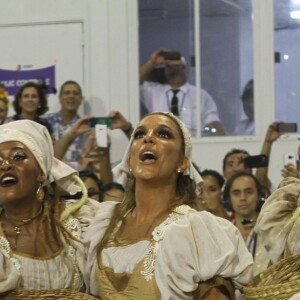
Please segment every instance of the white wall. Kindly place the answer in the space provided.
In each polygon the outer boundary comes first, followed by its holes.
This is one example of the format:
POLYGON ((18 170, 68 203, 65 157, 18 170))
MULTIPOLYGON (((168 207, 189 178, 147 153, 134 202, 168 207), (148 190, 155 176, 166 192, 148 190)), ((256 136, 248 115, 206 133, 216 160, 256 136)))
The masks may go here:
MULTIPOLYGON (((83 20, 84 25, 85 58, 84 79, 85 94, 93 109, 93 113, 106 114, 112 110, 119 110, 135 124, 138 119, 138 38, 137 1, 131 0, 61 0, 57 1, 51 0, 0 0, 1 13, 0 26, 4 24, 48 21, 52 22, 66 20, 83 20)), ((245 148, 253 155, 259 153, 264 135, 267 127, 274 119, 274 77, 272 22, 272 0, 254 0, 254 6, 257 12, 255 29, 256 35, 254 40, 255 46, 255 65, 256 91, 258 130, 256 137, 230 138, 204 138, 194 141, 194 160, 202 169, 207 168, 215 169, 221 172, 223 155, 232 148, 245 148)), ((284 152, 295 151, 299 142, 294 138, 283 138, 275 143, 272 152, 270 174, 272 180, 276 185, 281 180, 280 171, 282 164, 284 152)), ((121 132, 118 138, 114 138, 112 150, 113 161, 120 159, 127 142, 121 132)))

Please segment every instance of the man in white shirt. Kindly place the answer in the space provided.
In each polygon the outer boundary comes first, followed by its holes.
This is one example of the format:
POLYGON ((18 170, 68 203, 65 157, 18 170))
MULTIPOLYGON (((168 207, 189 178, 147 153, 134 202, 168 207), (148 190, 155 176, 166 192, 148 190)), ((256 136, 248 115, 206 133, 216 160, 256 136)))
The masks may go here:
POLYGON ((255 133, 254 116, 254 83, 252 79, 248 81, 248 82, 244 88, 241 98, 243 106, 243 109, 242 116, 235 130, 235 134, 240 135, 254 135, 255 133))
MULTIPOLYGON (((196 113, 196 88, 187 82, 186 62, 179 52, 162 50, 164 49, 159 49, 153 53, 150 59, 140 67, 140 73, 141 111, 142 115, 156 111, 171 111, 183 121, 191 132, 192 136, 196 135, 197 114, 196 113), (147 81, 149 75, 157 66, 165 64, 164 72, 166 83, 147 81), (176 103, 173 102, 174 98, 177 98, 176 103)), ((213 99, 203 88, 201 91, 201 102, 200 109, 202 133, 205 135, 224 135, 225 132, 220 121, 217 107, 213 99)))

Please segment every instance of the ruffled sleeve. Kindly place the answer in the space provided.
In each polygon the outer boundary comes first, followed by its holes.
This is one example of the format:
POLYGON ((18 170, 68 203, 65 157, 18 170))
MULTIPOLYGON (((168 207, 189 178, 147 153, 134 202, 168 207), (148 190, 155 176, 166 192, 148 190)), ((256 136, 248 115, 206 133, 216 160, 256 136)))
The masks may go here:
POLYGON ((85 265, 84 276, 85 283, 87 287, 89 293, 96 295, 98 294, 98 290, 96 282, 97 258, 97 247, 105 233, 108 227, 115 207, 119 202, 115 201, 108 201, 100 204, 100 206, 94 218, 87 231, 85 236, 84 241, 87 247, 87 260, 85 265))
POLYGON ((280 259, 281 259, 285 249, 286 244, 291 228, 284 227, 288 222, 299 205, 298 200, 300 192, 300 180, 292 177, 286 177, 280 184, 277 190, 268 198, 263 206, 256 223, 255 230, 261 240, 264 247, 268 252, 271 260, 274 263, 280 259))
POLYGON ((163 299, 192 299, 192 292, 197 289, 199 282, 208 280, 217 275, 227 278, 231 278, 236 288, 248 283, 251 278, 253 260, 251 255, 248 251, 242 238, 235 226, 228 221, 224 219, 216 217, 207 212, 194 212, 187 215, 179 221, 172 224, 166 231, 157 253, 157 257, 155 269, 155 277, 163 299))
MULTIPOLYGON (((81 225, 82 237, 84 239, 87 230, 92 221, 97 213, 98 210, 101 206, 101 204, 95 200, 88 198, 86 203, 74 214, 74 217, 78 219, 81 225)), ((75 201, 71 200, 71 203, 75 201)), ((77 201, 79 200, 74 200, 77 201)))

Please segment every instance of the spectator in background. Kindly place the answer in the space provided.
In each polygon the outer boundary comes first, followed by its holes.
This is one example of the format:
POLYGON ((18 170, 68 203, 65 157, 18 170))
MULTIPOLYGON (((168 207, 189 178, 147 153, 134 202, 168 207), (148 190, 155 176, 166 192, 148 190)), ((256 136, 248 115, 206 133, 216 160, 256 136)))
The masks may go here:
POLYGON ((238 135, 253 135, 255 134, 254 113, 254 83, 252 79, 248 81, 248 82, 244 88, 241 98, 243 107, 243 115, 240 120, 235 130, 235 134, 238 135))
POLYGON ((247 245, 249 251, 253 252, 256 249, 253 249, 255 243, 254 242, 255 237, 254 236, 253 228, 260 210, 261 206, 259 201, 262 196, 263 198, 262 188, 259 182, 253 174, 243 171, 233 175, 227 182, 225 186, 224 193, 224 198, 227 199, 235 213, 235 218, 234 223, 240 231, 247 245))
POLYGON ((111 164, 110 159, 110 140, 108 143, 107 147, 99 147, 96 142, 95 129, 93 128, 90 132, 85 142, 81 153, 81 157, 79 161, 82 170, 88 170, 92 172, 105 184, 109 183, 113 181, 113 177, 111 164))
MULTIPOLYGON (((95 133, 94 129, 89 126, 89 122, 92 117, 90 116, 86 116, 77 120, 63 136, 60 140, 55 143, 54 147, 55 157, 62 160, 67 150, 78 136, 85 134, 86 138, 80 150, 80 155, 76 162, 76 170, 87 170, 92 172, 106 184, 111 183, 113 179, 110 160, 110 144, 106 147, 98 147, 96 141, 95 133)), ((118 111, 113 111, 108 115, 113 120, 110 129, 121 129, 128 138, 129 138, 133 130, 132 124, 118 111)))
MULTIPOLYGON (((81 169, 88 170, 93 172, 102 180, 105 185, 109 184, 113 182, 113 176, 111 167, 110 154, 110 144, 111 142, 108 138, 108 143, 107 147, 99 147, 96 141, 95 130, 92 128, 82 148, 81 153, 81 157, 80 161, 81 169)), ((129 138, 133 130, 132 124, 118 111, 111 111, 108 116, 112 121, 111 127, 108 129, 112 130, 117 129, 121 129, 125 135, 129 138)))
POLYGON ((257 240, 257 236, 254 231, 254 227, 260 211, 264 203, 265 197, 263 189, 259 181, 253 174, 243 171, 233 175, 226 183, 223 196, 227 203, 230 203, 234 212, 234 218, 233 222, 241 233, 248 249, 252 254, 256 261, 257 269, 253 270, 255 275, 260 272, 265 260, 267 256, 266 252, 261 245, 261 241, 257 240))
POLYGON ((7 116, 9 104, 8 93, 1 84, 0 86, 0 124, 2 124, 7 116))
POLYGON ((226 219, 230 219, 229 215, 226 211, 223 205, 222 198, 222 191, 225 180, 221 174, 214 170, 206 170, 199 172, 203 180, 203 198, 201 202, 203 206, 204 210, 206 210, 212 213, 217 216, 222 217, 226 219))
MULTIPOLYGON (((46 118, 53 128, 55 140, 57 141, 61 139, 72 127, 80 118, 78 114, 78 109, 82 102, 83 97, 81 88, 79 84, 74 81, 70 80, 63 83, 60 89, 59 96, 61 107, 60 111, 53 113, 47 115, 46 118)), ((68 147, 64 155, 63 160, 70 163, 74 162, 76 163, 78 159, 85 140, 84 132, 83 132, 77 136, 68 147)))
POLYGON ((48 111, 48 106, 46 94, 45 94, 40 85, 33 82, 28 82, 20 88, 15 96, 15 100, 13 102, 13 106, 15 110, 16 114, 12 116, 6 118, 3 123, 7 123, 13 121, 19 120, 26 119, 39 123, 47 128, 53 140, 55 140, 52 127, 46 119, 39 117, 48 111))
POLYGON ((112 182, 102 186, 100 196, 100 202, 111 201, 119 201, 119 202, 123 200, 125 190, 123 186, 120 184, 116 182, 112 182))
MULTIPOLYGON (((246 157, 250 155, 248 151, 241 149, 233 148, 235 149, 233 149, 226 153, 225 157, 223 159, 223 175, 226 180, 227 180, 233 176, 234 174, 239 172, 245 170, 244 159, 246 157)), ((251 170, 248 171, 251 172, 251 170)))
POLYGON ((101 190, 104 184, 103 183, 97 176, 96 174, 91 171, 87 170, 83 170, 79 171, 79 176, 84 183, 88 193, 88 197, 93 199, 99 202, 102 202, 100 198, 100 196, 101 190))
MULTIPOLYGON (((227 180, 234 174, 244 170, 248 171, 250 174, 252 171, 252 169, 246 169, 244 162, 244 158, 250 155, 249 152, 243 149, 231 149, 225 156, 223 160, 223 177, 227 180)), ((267 130, 260 154, 266 156, 270 160, 271 151, 273 143, 283 134, 277 130, 277 125, 281 122, 274 122, 270 124, 267 130)), ((256 169, 256 176, 260 183, 263 187, 267 197, 274 189, 268 175, 268 171, 269 169, 267 165, 266 167, 261 167, 256 169)))
MULTIPOLYGON (((186 62, 179 52, 173 51, 169 51, 162 49, 158 49, 153 53, 148 61, 140 67, 140 80, 141 114, 142 116, 148 113, 158 111, 169 111, 178 116, 186 125, 193 136, 196 136, 196 125, 197 121, 196 108, 196 90, 194 86, 187 82, 186 62), (150 74, 155 68, 161 64, 165 64, 164 73, 166 81, 165 83, 147 81, 147 79, 150 74)), ((213 99, 203 88, 201 91, 201 104, 200 108, 201 114, 201 126, 202 130, 205 135, 224 135, 225 133, 220 120, 217 107, 213 99)))
POLYGON ((124 191, 125 191, 122 185, 116 182, 111 182, 107 184, 104 184, 102 180, 99 179, 97 175, 93 172, 88 170, 83 170, 79 171, 79 177, 81 178, 85 185, 87 189, 88 195, 88 197, 93 199, 99 202, 110 201, 122 201, 122 199, 124 195, 124 191))

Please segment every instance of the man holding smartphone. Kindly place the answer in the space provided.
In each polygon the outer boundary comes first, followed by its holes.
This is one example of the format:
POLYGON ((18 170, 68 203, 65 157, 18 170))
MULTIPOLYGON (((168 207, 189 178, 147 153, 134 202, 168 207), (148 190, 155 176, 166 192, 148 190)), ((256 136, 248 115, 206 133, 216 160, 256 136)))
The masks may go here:
MULTIPOLYGON (((162 49, 158 49, 153 53, 148 61, 140 67, 140 84, 141 106, 141 114, 142 116, 148 113, 158 111, 169 111, 178 116, 183 121, 190 131, 192 136, 196 136, 196 125, 197 121, 196 110, 196 87, 187 82, 187 77, 186 62, 179 52, 162 49), (161 80, 149 80, 149 76, 153 71, 158 70, 158 66, 164 66, 159 68, 163 72, 161 80)), ((201 91, 201 105, 200 109, 201 119, 201 127, 204 135, 226 135, 221 123, 217 107, 212 97, 203 89, 201 91)))
MULTIPOLYGON (((260 154, 260 159, 262 163, 260 167, 253 167, 256 168, 256 176, 260 183, 265 188, 266 194, 269 194, 274 188, 268 176, 268 165, 265 164, 266 161, 270 159, 271 150, 273 144, 283 133, 278 131, 278 124, 283 122, 274 122, 269 125, 265 137, 260 154)), ((249 152, 243 149, 233 149, 224 156, 223 162, 223 177, 227 180, 233 175, 238 172, 245 170, 252 172, 252 167, 250 165, 250 169, 245 162, 245 158, 250 156, 249 152)))

